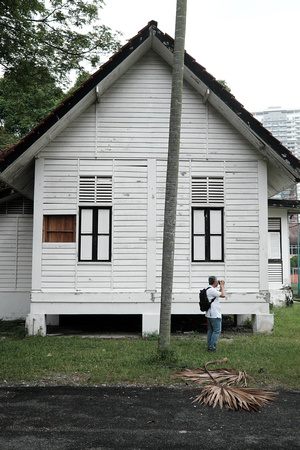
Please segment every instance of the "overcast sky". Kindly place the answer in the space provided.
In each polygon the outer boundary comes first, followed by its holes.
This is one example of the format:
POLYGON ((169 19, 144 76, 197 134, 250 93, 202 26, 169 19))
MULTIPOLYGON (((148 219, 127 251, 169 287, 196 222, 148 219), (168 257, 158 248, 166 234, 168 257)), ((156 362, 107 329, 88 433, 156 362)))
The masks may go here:
MULTIPOLYGON (((280 106, 284 108, 300 108, 300 0, 187 0, 187 23, 185 47, 187 52, 212 75, 217 79, 225 80, 236 98, 249 111, 261 110, 273 106, 280 106)), ((106 4, 100 13, 102 23, 115 30, 123 32, 123 43, 134 36, 151 20, 157 21, 159 30, 174 37, 175 33, 176 0, 105 0, 106 4)))

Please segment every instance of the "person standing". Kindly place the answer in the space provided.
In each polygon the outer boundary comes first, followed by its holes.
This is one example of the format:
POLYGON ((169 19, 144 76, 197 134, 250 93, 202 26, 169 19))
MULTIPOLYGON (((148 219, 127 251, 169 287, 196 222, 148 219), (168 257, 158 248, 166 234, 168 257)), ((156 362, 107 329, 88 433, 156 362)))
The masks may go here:
POLYGON ((208 281, 209 285, 206 292, 208 300, 211 304, 210 308, 208 310, 205 315, 208 321, 207 342, 207 350, 210 352, 216 352, 216 346, 222 327, 222 316, 221 311, 220 298, 225 298, 226 294, 225 295, 224 281, 219 282, 215 276, 210 276, 208 281), (218 284, 220 284, 220 290, 217 290, 218 284))

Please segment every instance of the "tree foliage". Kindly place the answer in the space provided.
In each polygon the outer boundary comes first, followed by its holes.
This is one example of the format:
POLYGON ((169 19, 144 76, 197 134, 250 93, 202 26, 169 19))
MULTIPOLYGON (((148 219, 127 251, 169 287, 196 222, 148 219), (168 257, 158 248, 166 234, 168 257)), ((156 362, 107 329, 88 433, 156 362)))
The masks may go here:
POLYGON ((5 72, 11 72, 25 61, 35 67, 41 66, 48 69, 52 76, 59 80, 65 80, 71 70, 82 70, 82 64, 88 63, 93 67, 99 64, 101 52, 115 52, 119 46, 118 33, 113 33, 108 27, 98 24, 99 17, 98 13, 104 4, 104 0, 2 0, 0 4, 0 64, 5 72), (85 32, 92 27, 92 31, 85 32))
POLYGON ((218 80, 219 83, 223 85, 228 92, 231 92, 231 89, 228 85, 226 81, 227 80, 218 80))
MULTIPOLYGON (((1 150, 8 147, 13 144, 18 140, 18 136, 13 134, 8 133, 5 129, 5 128, 0 126, 0 150, 1 150)), ((0 182, 0 186, 1 188, 1 184, 0 182)))
POLYGON ((298 255, 294 255, 294 256, 290 258, 290 263, 291 267, 298 267, 298 255))
POLYGON ((15 69, 14 73, 10 72, 6 74, 0 81, 0 118, 5 127, 5 132, 13 135, 22 136, 26 134, 60 103, 64 95, 63 90, 57 86, 54 78, 45 67, 30 65, 24 60, 15 69))
POLYGON ((13 75, 9 74, 0 79, 0 150, 8 146, 19 140, 21 136, 25 135, 54 109, 60 104, 63 99, 67 97, 85 81, 90 75, 88 72, 84 71, 78 76, 74 84, 66 93, 56 84, 55 80, 45 68, 31 66, 30 73, 25 70, 26 76, 22 72, 21 76, 25 82, 23 85, 18 84, 18 73, 26 63, 24 62, 13 75))
POLYGON ((91 74, 90 73, 86 71, 82 71, 78 76, 76 80, 74 85, 70 88, 66 94, 66 96, 68 96, 75 90, 79 87, 89 78, 91 74))
POLYGON ((99 12, 104 4, 104 0, 0 0, 0 69, 2 69, 2 78, 0 78, 0 148, 7 146, 29 132, 34 127, 60 103, 66 95, 62 89, 68 85, 70 73, 75 71, 79 76, 74 87, 79 86, 88 75, 85 66, 94 67, 98 65, 103 54, 116 51, 119 47, 119 33, 113 33, 108 27, 99 24, 99 12))

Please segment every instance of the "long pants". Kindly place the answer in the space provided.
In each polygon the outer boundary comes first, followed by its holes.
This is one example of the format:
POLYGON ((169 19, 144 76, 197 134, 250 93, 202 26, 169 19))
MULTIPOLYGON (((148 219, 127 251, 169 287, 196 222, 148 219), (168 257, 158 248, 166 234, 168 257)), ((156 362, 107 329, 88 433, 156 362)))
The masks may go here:
POLYGON ((216 350, 216 346, 219 336, 221 332, 222 324, 222 319, 220 318, 207 318, 208 322, 207 341, 207 347, 209 351, 212 351, 216 350))

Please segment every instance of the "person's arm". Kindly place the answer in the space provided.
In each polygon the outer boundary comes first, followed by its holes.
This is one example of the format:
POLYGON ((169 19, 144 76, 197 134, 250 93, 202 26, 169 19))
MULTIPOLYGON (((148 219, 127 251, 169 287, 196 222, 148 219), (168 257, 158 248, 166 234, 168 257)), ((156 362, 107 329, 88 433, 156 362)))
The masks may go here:
POLYGON ((226 294, 225 293, 225 289, 224 287, 225 283, 222 279, 222 281, 220 281, 220 290, 221 294, 220 296, 221 298, 225 298, 226 294))

